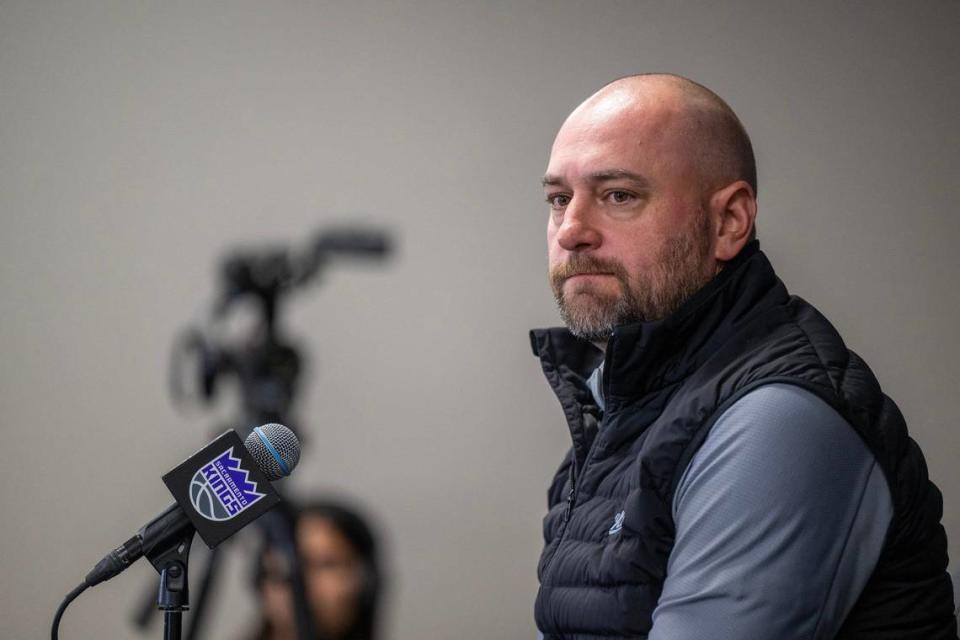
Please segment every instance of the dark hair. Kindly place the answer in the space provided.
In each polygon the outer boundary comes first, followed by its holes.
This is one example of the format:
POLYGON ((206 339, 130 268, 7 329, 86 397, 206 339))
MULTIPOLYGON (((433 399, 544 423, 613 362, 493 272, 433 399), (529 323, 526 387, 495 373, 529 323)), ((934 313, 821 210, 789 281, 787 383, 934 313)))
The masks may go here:
MULTIPOLYGON (((293 526, 299 540, 299 525, 305 518, 320 518, 330 523, 349 542, 361 564, 361 586, 358 595, 356 617, 353 624, 340 640, 375 640, 377 636, 377 616, 379 602, 383 587, 383 578, 379 555, 377 538, 367 521, 354 509, 339 501, 323 499, 316 499, 300 504, 288 502, 284 506, 285 514, 293 526)), ((254 574, 254 586, 259 589, 264 577, 264 557, 270 550, 269 543, 264 543, 257 557, 254 574)), ((269 621, 263 620, 256 638, 261 639, 269 636, 269 621)))
POLYGON ((300 508, 297 521, 307 517, 318 517, 328 521, 348 540, 356 553, 362 565, 361 587, 358 597, 357 620, 346 636, 349 640, 374 640, 376 633, 376 617, 382 585, 382 575, 378 552, 377 540, 371 528, 360 514, 343 504, 330 501, 315 501, 306 504, 300 508))

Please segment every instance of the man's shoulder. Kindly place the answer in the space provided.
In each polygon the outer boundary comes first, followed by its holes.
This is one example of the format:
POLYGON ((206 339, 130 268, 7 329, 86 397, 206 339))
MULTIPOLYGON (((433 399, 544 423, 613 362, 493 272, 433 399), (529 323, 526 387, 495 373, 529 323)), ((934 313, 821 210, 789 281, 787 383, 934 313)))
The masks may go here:
POLYGON ((848 421, 819 394, 813 391, 809 385, 787 382, 780 380, 752 388, 719 412, 704 442, 704 448, 735 443, 745 447, 761 446, 772 454, 796 454, 821 452, 824 446, 834 445, 853 448, 872 457, 868 448, 848 421))
POLYGON ((799 385, 779 382, 760 386, 744 394, 719 415, 681 478, 674 504, 680 503, 693 485, 704 483, 738 484, 749 485, 759 483, 789 491, 826 485, 822 479, 843 474, 862 482, 877 464, 874 454, 844 417, 817 394, 799 385))
POLYGON ((744 421, 754 423, 760 420, 772 420, 785 426, 799 426, 806 423, 806 418, 817 418, 832 424, 840 424, 849 426, 845 419, 819 394, 813 391, 811 386, 801 381, 793 382, 781 379, 754 386, 738 397, 717 416, 716 423, 730 424, 730 428, 744 426, 744 421))

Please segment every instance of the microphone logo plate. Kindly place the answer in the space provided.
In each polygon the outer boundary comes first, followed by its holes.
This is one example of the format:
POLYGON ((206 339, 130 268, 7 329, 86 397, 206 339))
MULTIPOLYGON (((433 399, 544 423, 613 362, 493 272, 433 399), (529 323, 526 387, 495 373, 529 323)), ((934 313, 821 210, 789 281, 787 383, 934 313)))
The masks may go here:
POLYGON ((235 431, 228 430, 163 476, 163 480, 170 492, 208 547, 214 547, 281 502, 281 498, 235 431))
POLYGON ((194 474, 190 484, 190 501, 196 512, 208 520, 217 521, 230 520, 246 510, 263 498, 266 494, 258 491, 257 483, 250 479, 250 472, 243 468, 241 458, 235 454, 234 447, 230 447, 204 465, 194 474))

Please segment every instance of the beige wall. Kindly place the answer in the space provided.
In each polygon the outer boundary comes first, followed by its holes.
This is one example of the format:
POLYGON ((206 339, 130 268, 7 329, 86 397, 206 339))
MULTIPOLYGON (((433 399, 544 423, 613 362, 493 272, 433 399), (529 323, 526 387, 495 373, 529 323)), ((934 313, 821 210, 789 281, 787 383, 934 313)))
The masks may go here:
MULTIPOLYGON (((314 357, 304 403, 313 441, 293 482, 296 491, 335 490, 357 497, 388 530, 394 582, 388 620, 391 639, 532 637, 532 607, 545 485, 569 441, 558 409, 527 347, 527 328, 558 322, 544 278, 544 210, 538 183, 555 129, 573 106, 608 79, 640 70, 670 70, 700 80, 728 99, 751 131, 760 160, 760 237, 787 284, 827 313, 901 406, 943 492, 953 557, 960 552, 959 392, 960 368, 958 261, 960 3, 953 1, 858 3, 715 3, 589 2, 493 3, 465 2, 0 2, 0 406, 2 410, 0 609, 4 638, 44 638, 55 606, 93 562, 169 502, 159 476, 208 439, 205 415, 179 416, 165 394, 166 358, 173 337, 212 293, 214 256, 235 243, 292 242, 326 223, 358 218, 390 226, 403 246, 390 269, 341 268, 289 307, 288 326, 314 357)), ((150 569, 140 566, 78 599, 66 615, 62 637, 129 637, 128 612, 148 583, 150 569)), ((242 580, 251 538, 231 545, 231 588, 219 594, 216 638, 232 638, 251 616, 242 580)))

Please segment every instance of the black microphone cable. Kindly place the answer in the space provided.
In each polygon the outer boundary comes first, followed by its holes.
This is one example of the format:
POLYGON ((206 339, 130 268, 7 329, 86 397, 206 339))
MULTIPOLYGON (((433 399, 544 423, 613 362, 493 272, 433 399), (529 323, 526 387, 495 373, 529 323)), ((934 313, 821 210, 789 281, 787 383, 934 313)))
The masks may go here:
POLYGON ((51 630, 51 636, 52 640, 58 640, 58 632, 61 619, 66 609, 69 605, 74 600, 91 585, 84 581, 66 596, 59 606, 54 617, 51 630))

